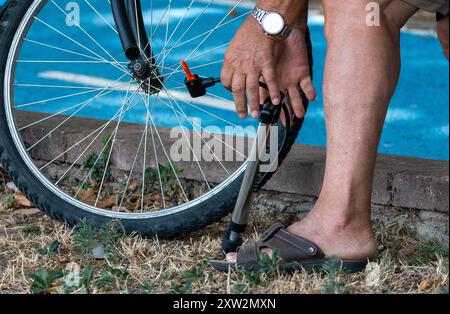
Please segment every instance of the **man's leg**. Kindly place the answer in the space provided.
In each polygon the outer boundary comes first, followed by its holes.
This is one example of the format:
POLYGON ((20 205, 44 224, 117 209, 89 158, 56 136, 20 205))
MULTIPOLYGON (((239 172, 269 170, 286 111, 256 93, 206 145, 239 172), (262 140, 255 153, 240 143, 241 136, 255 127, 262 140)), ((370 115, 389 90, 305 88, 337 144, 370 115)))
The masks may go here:
MULTIPOLYGON (((372 256, 376 251, 376 243, 371 222, 371 194, 376 156, 387 108, 398 81, 400 66, 399 39, 401 26, 418 10, 400 0, 389 0, 381 1, 381 9, 380 26, 369 27, 366 23, 366 4, 371 1, 323 0, 326 22, 326 34, 328 45, 324 84, 324 100, 328 139, 327 160, 323 189, 314 209, 304 220, 289 227, 289 231, 313 241, 329 256, 337 256, 344 259, 362 259, 372 256)), ((227 257, 230 262, 235 260, 235 253, 227 257)))
POLYGON ((449 57, 449 15, 448 15, 444 17, 437 23, 437 34, 443 50, 444 54, 448 61, 449 57))
POLYGON ((293 225, 288 229, 293 233, 306 237, 319 245, 327 255, 338 256, 345 259, 358 259, 370 257, 376 252, 376 244, 371 222, 371 199, 374 171, 378 147, 388 106, 397 84, 400 70, 400 50, 399 45, 400 27, 418 10, 400 0, 388 1, 381 1, 380 26, 367 26, 366 21, 366 6, 369 1, 323 0, 326 23, 326 34, 328 46, 324 82, 324 101, 327 130, 327 158, 325 176, 321 194, 314 209, 306 219, 293 225))

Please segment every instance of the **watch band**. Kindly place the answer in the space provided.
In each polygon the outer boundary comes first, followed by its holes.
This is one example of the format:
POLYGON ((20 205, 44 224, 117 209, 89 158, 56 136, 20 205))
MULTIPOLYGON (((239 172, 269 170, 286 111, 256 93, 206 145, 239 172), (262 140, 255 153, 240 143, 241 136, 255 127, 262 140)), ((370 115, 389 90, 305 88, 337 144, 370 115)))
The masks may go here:
MULTIPOLYGON (((270 12, 259 8, 257 5, 253 10, 252 9, 251 15, 261 26, 262 24, 264 19, 270 12)), ((292 31, 292 27, 288 26, 290 25, 285 24, 285 26, 283 30, 282 30, 280 34, 274 36, 280 36, 284 38, 288 38, 292 31)))
POLYGON ((256 6, 252 11, 251 14, 252 17, 256 19, 259 23, 263 23, 262 22, 265 16, 267 16, 269 12, 261 9, 260 8, 256 6))

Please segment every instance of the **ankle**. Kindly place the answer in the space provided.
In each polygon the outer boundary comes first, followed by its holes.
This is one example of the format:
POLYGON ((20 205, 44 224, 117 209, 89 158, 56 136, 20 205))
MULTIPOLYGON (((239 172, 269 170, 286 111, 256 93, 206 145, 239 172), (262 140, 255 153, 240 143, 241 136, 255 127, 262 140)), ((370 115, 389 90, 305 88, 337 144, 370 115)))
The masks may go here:
POLYGON ((352 184, 342 184, 337 191, 335 187, 332 189, 324 186, 316 203, 315 209, 318 210, 337 212, 344 218, 348 217, 350 219, 356 215, 367 216, 371 209, 371 200, 372 186, 356 187, 352 184))
POLYGON ((377 242, 370 220, 368 221, 361 219, 342 219, 342 217, 331 216, 327 216, 317 212, 312 211, 305 219, 290 226, 288 230, 293 233, 311 240, 319 246, 327 256, 337 256, 344 259, 353 259, 358 260, 373 256, 376 252, 377 242))
POLYGON ((367 229, 372 229, 371 215, 371 211, 370 207, 352 207, 355 205, 348 205, 346 206, 341 204, 337 205, 329 205, 318 202, 310 214, 311 218, 317 221, 321 221, 326 227, 336 231, 367 229))

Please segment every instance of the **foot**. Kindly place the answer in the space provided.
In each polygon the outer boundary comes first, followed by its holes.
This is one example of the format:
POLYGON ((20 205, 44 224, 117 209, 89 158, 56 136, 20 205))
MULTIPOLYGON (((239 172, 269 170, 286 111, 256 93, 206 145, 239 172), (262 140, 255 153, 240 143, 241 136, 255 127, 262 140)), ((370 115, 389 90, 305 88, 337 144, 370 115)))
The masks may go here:
MULTIPOLYGON (((363 260, 374 256, 376 252, 376 240, 370 222, 365 223, 353 221, 343 224, 336 223, 336 220, 331 217, 325 218, 313 211, 303 220, 288 227, 288 231, 311 241, 318 245, 327 256, 333 256, 341 258, 343 260, 363 260)), ((229 263, 236 263, 236 253, 229 253, 226 258, 229 263)), ((271 256, 271 249, 265 249, 264 252, 271 256)))

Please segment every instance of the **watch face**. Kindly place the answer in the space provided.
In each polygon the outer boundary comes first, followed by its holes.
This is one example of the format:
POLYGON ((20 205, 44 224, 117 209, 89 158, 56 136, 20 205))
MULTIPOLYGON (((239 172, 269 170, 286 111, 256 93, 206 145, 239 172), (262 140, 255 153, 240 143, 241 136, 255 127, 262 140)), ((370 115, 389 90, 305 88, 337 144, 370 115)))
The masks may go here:
POLYGON ((265 32, 270 35, 280 35, 285 27, 285 22, 282 16, 279 14, 275 12, 271 12, 266 16, 262 22, 262 26, 265 32))

